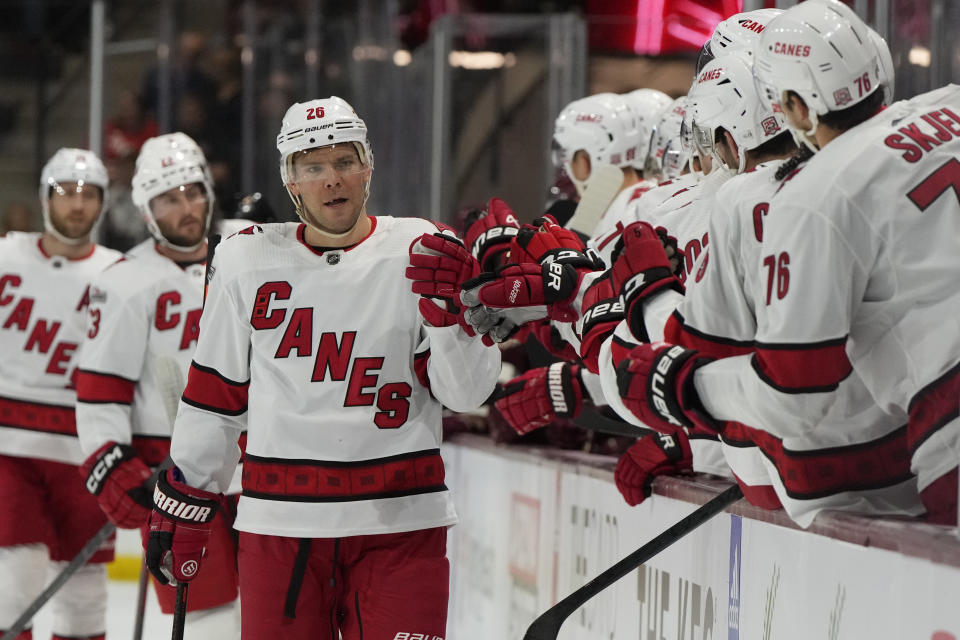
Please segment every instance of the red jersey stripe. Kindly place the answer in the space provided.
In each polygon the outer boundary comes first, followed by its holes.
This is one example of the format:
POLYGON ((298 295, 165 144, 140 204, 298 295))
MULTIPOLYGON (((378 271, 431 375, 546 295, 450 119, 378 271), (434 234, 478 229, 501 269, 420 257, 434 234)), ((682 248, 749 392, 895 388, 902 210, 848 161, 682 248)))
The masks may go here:
POLYGON ((77 398, 79 402, 94 403, 102 403, 131 404, 133 400, 136 381, 112 374, 101 373, 79 369, 77 373, 77 398))
POLYGON ((852 367, 845 351, 846 337, 835 340, 805 344, 767 344, 757 343, 755 355, 751 362, 762 380, 777 390, 787 393, 811 393, 831 391, 837 388, 838 384, 851 373, 852 367))
POLYGON ((187 385, 183 394, 183 401, 195 407, 227 415, 239 415, 247 411, 249 381, 237 382, 227 379, 214 369, 192 362, 189 372, 187 385))

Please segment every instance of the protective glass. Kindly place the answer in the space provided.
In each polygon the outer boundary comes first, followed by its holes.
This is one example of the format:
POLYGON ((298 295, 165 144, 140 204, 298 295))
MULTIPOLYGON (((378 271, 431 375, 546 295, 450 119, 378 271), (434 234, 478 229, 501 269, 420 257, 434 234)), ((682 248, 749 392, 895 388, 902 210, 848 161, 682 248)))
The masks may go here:
POLYGON ((344 145, 340 153, 324 154, 311 153, 312 149, 293 154, 289 160, 292 164, 292 170, 290 174, 295 182, 328 181, 361 173, 366 169, 352 145, 344 145))
POLYGON ((551 160, 555 168, 564 168, 568 160, 568 155, 566 150, 555 137, 551 141, 551 160))
POLYGON ((712 128, 703 127, 694 122, 691 128, 694 147, 701 156, 711 154, 714 149, 714 132, 712 128))
POLYGON ((695 75, 699 75, 702 69, 715 58, 710 45, 709 39, 700 49, 696 63, 695 70, 695 75))
POLYGON ((159 220, 172 214, 182 212, 188 208, 200 203, 206 208, 208 200, 207 191, 201 183, 192 183, 171 189, 155 197, 150 200, 150 209, 155 219, 159 220))

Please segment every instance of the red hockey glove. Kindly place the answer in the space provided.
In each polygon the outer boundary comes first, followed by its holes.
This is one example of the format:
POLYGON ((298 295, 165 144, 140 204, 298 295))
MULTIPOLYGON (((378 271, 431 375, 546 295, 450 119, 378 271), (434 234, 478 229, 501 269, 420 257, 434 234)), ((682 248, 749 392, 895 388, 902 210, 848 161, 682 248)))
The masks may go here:
POLYGON ((510 250, 510 262, 517 263, 533 262, 541 264, 546 261, 562 259, 568 261, 582 259, 587 267, 597 268, 596 259, 592 256, 587 256, 584 243, 576 233, 560 226, 548 215, 534 220, 534 225, 523 225, 512 242, 510 250))
POLYGON ((690 430, 698 428, 710 433, 719 433, 723 426, 711 417, 702 406, 693 383, 693 375, 696 369, 714 360, 695 351, 661 342, 651 344, 643 344, 636 347, 617 365, 616 375, 619 393, 626 407, 643 422, 662 432, 671 433, 681 426, 690 430))
POLYGON ((602 344, 614 331, 619 323, 625 317, 623 304, 608 272, 589 285, 584 295, 582 306, 584 310, 581 331, 580 355, 587 369, 595 374, 599 374, 599 354, 602 344))
MULTIPOLYGON (((565 340, 556 326, 548 320, 544 320, 533 322, 526 325, 530 332, 542 345, 549 353, 558 358, 565 361, 575 361, 579 359, 579 354, 571 344, 565 340)), ((517 336, 519 340, 521 336, 517 336)))
POLYGON ((581 412, 583 403, 583 387, 580 375, 580 365, 558 362, 546 367, 532 369, 505 384, 495 404, 511 427, 522 435, 554 422, 558 417, 576 417, 581 412))
POLYGON ((649 343, 649 337, 644 324, 642 314, 642 302, 662 290, 671 288, 683 294, 683 288, 673 272, 673 268, 658 234, 647 222, 636 222, 627 226, 622 233, 623 249, 611 268, 612 285, 622 300, 625 314, 632 333, 640 341, 649 343))
POLYGON ((406 277, 412 281, 411 290, 418 294, 455 300, 459 297, 461 283, 474 277, 480 273, 479 263, 466 249, 461 241, 449 233, 422 234, 409 248, 409 257, 410 265, 405 272, 406 277))
POLYGON ((658 433, 645 436, 632 445, 619 459, 614 475, 616 486, 630 506, 635 506, 651 495, 652 483, 656 476, 672 474, 692 470, 692 454, 687 435, 678 428, 673 434, 658 433))
POLYGON ((147 483, 151 475, 149 468, 137 455, 132 446, 109 441, 87 458, 80 468, 80 474, 84 477, 87 490, 97 497, 100 506, 109 519, 117 526, 123 528, 138 528, 147 522, 153 505, 147 483))
POLYGON ((466 246, 479 263, 482 271, 491 271, 497 267, 502 266, 507 260, 512 239, 516 237, 520 226, 515 214, 503 200, 498 198, 491 198, 488 205, 486 214, 474 222, 466 232, 465 237, 466 246))
POLYGON ((546 317, 567 322, 576 320, 577 315, 570 305, 576 295, 581 276, 573 266, 555 261, 540 265, 529 263, 505 265, 492 272, 485 272, 463 284, 461 301, 471 308, 480 304, 492 309, 511 310, 509 315, 516 325, 546 317))
POLYGON ((194 488, 184 483, 179 469, 173 467, 159 477, 154 493, 154 509, 150 517, 149 530, 144 532, 145 564, 161 584, 173 584, 190 581, 197 576, 214 519, 222 503, 223 495, 194 488))

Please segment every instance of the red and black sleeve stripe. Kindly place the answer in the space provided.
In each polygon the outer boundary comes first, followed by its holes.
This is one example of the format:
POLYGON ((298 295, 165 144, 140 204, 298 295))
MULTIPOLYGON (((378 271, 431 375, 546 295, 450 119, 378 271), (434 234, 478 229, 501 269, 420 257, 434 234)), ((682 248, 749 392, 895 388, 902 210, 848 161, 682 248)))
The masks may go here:
POLYGON ((102 373, 83 369, 77 371, 77 401, 92 404, 105 404, 109 403, 131 405, 137 381, 125 378, 119 375, 102 373))
POLYGON ((189 372, 187 385, 183 394, 183 401, 194 407, 228 416, 239 416, 247 411, 249 381, 239 382, 228 379, 212 368, 192 362, 189 372))
POLYGON ((696 350, 706 355, 718 358, 724 358, 742 355, 753 352, 754 346, 753 341, 740 341, 710 334, 698 330, 690 326, 676 309, 671 315, 666 324, 664 340, 669 343, 675 344, 696 350))
POLYGON ((829 392, 835 390, 840 382, 852 373, 852 366, 846 354, 845 347, 847 337, 813 343, 782 344, 756 343, 756 352, 751 362, 759 377, 767 384, 777 390, 786 393, 814 393, 829 392))

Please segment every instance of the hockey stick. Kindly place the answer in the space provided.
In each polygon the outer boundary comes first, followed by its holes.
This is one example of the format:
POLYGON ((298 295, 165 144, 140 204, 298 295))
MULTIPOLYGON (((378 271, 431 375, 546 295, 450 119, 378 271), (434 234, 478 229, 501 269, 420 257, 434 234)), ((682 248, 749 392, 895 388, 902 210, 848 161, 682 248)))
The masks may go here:
POLYGON ((14 622, 4 633, 0 640, 14 640, 26 627, 35 615, 50 599, 73 575, 79 569, 91 558, 110 537, 114 533, 116 526, 111 522, 107 522, 83 547, 80 551, 14 622))
POLYGON ((738 485, 734 485, 712 499, 656 537, 597 576, 585 585, 578 589, 542 614, 529 626, 524 636, 524 640, 556 640, 562 625, 568 617, 591 598, 687 534, 706 522, 742 497, 742 491, 738 485))
POLYGON ((591 174, 585 190, 573 214, 565 227, 589 237, 592 235, 603 215, 621 189, 624 177, 622 170, 611 165, 603 165, 591 174))
POLYGON ((188 582, 179 582, 177 586, 176 598, 173 617, 172 636, 172 640, 183 640, 184 632, 188 590, 188 582))
POLYGON ((147 594, 147 587, 149 576, 149 572, 142 557, 141 559, 137 595, 137 603, 132 640, 142 640, 147 594))
POLYGON ((638 438, 657 433, 655 430, 634 425, 616 416, 611 417, 598 410, 584 409, 580 415, 573 419, 574 424, 586 430, 619 436, 638 438))

